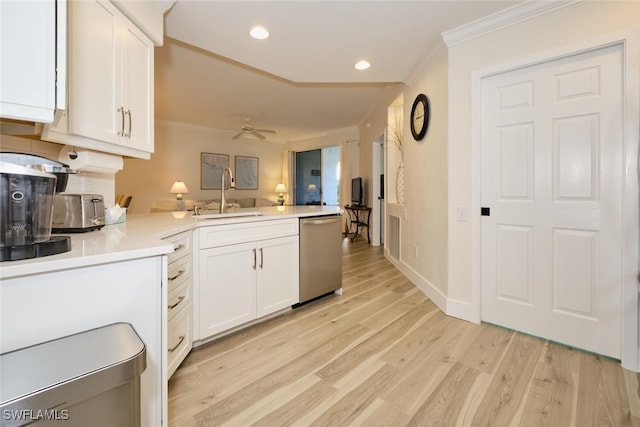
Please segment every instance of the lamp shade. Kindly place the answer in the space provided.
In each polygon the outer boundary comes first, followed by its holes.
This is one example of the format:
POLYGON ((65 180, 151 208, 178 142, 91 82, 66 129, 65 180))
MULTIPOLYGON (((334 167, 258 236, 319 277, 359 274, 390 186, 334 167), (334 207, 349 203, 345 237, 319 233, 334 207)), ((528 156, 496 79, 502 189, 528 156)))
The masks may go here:
POLYGON ((183 181, 176 181, 172 186, 169 192, 172 194, 189 193, 189 191, 183 181))
POLYGON ((283 193, 287 191, 285 185, 281 183, 277 184, 277 185, 275 189, 275 192, 279 193, 283 193))
POLYGON ((176 201, 177 199, 179 205, 178 208, 179 210, 183 210, 184 206, 184 202, 182 202, 183 197, 182 193, 189 193, 189 192, 185 184, 181 181, 175 181, 170 190, 171 195, 172 194, 176 194, 176 201))

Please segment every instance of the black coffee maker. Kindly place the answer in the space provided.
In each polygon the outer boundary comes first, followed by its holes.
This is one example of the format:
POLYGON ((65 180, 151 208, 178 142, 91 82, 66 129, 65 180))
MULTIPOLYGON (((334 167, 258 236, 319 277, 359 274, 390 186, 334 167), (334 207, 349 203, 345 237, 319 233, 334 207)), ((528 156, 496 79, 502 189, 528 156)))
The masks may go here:
POLYGON ((54 197, 56 193, 65 191, 69 173, 77 173, 65 164, 32 154, 1 152, 0 157, 0 261, 12 261, 46 256, 66 252, 71 249, 70 238, 66 236, 51 237, 51 229, 54 197))

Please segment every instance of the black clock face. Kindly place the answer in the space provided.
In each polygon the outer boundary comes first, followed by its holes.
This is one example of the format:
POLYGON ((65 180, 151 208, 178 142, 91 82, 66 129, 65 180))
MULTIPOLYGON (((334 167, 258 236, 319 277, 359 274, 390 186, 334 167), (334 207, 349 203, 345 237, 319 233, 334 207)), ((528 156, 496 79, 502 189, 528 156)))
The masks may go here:
POLYGON ((425 94, 419 94, 414 101, 411 110, 410 123, 410 127, 413 138, 417 141, 422 140, 426 135, 429 123, 430 115, 430 107, 429 100, 425 94))

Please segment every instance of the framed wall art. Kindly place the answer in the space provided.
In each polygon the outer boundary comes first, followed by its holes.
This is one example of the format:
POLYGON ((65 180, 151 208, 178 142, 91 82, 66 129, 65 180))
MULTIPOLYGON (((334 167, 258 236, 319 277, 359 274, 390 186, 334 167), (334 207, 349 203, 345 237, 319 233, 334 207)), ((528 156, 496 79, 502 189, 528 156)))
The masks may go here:
MULTIPOLYGON (((229 167, 229 156, 225 154, 203 153, 201 155, 201 189, 221 189, 221 182, 222 172, 225 167, 229 167)), ((225 188, 229 188, 227 184, 225 188)))
POLYGON ((259 165, 259 159, 255 157, 235 156, 235 169, 236 175, 235 177, 236 189, 258 189, 259 165))

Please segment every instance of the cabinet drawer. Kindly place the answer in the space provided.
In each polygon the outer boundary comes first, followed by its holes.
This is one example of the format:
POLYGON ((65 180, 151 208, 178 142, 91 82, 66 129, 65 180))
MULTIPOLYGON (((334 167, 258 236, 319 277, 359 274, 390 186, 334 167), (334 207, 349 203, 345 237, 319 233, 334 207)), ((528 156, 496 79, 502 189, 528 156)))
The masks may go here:
POLYGON ((298 234, 298 218, 292 219, 284 219, 260 221, 248 222, 216 226, 207 226, 199 229, 199 242, 200 249, 223 246, 233 244, 249 242, 266 239, 289 236, 298 234))
POLYGON ((168 329, 167 354, 167 360, 168 378, 170 378, 191 349, 192 347, 192 312, 191 305, 182 310, 169 322, 168 329))
POLYGON ((167 317, 170 322, 174 316, 184 308, 188 306, 191 307, 192 295, 192 290, 191 281, 186 281, 180 286, 175 289, 168 294, 167 305, 167 317))
POLYGON ((192 276, 192 265, 190 257, 185 257, 177 261, 173 262, 168 265, 168 293, 175 289, 179 286, 186 281, 190 280, 192 276))
POLYGON ((168 262, 171 263, 191 253, 192 240, 192 236, 191 232, 186 232, 165 238, 164 240, 171 242, 174 246, 174 252, 168 255, 168 262))

